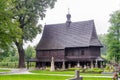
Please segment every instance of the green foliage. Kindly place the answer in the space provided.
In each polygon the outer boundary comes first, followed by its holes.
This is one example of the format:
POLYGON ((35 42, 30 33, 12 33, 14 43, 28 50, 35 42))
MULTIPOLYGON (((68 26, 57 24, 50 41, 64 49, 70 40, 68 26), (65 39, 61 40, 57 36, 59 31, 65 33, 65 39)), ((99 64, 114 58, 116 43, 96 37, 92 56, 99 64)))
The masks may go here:
POLYGON ((100 68, 90 68, 92 69, 88 69, 84 72, 89 73, 100 73, 104 71, 100 68))
POLYGON ((34 58, 36 53, 35 48, 30 46, 30 44, 25 50, 25 56, 26 60, 32 58, 34 58))
POLYGON ((108 51, 108 56, 110 60, 114 60, 115 62, 119 62, 120 60, 120 10, 117 11, 116 11, 112 14, 111 15, 110 21, 111 25, 111 27, 109 29, 107 37, 107 51, 108 49, 107 53, 108 51))
MULTIPOLYGON (((71 68, 64 70, 64 71, 63 74, 66 70, 66 72, 68 71, 72 71, 75 72, 73 71, 78 70, 82 73, 99 73, 103 72, 103 69, 99 68, 89 68, 85 69, 81 68, 71 68)), ((49 71, 50 71, 50 68, 47 68, 44 70, 49 71)), ((57 71, 61 71, 62 73, 63 70, 55 70, 57 71)), ((34 71, 38 73, 41 71, 34 71)))
POLYGON ((85 69, 81 68, 70 68, 67 70, 72 71, 79 70, 80 72, 85 73, 100 73, 104 71, 100 68, 89 68, 85 69))
POLYGON ((17 68, 18 64, 18 62, 0 62, 0 68, 17 68))
POLYGON ((103 46, 101 49, 101 53, 102 55, 106 55, 107 51, 106 53, 107 49, 107 35, 105 34, 101 34, 99 35, 98 36, 98 37, 103 46))
POLYGON ((104 67, 104 72, 114 72, 114 67, 110 65, 106 65, 105 69, 104 67))
POLYGON ((81 70, 83 69, 81 68, 69 68, 68 70, 70 71, 81 70))
POLYGON ((9 49, 4 51, 3 53, 0 53, 0 62, 18 62, 18 56, 16 48, 9 48, 9 49))
POLYGON ((25 59, 24 61, 25 57, 24 59, 25 56, 23 47, 23 43, 24 45, 23 40, 24 42, 28 41, 32 41, 37 35, 37 34, 41 33, 41 28, 42 26, 37 24, 40 17, 42 20, 45 16, 45 13, 47 8, 53 8, 54 5, 56 0, 13 0, 12 3, 14 4, 12 10, 14 14, 14 15, 13 19, 19 23, 19 26, 18 26, 22 31, 23 35, 22 33, 21 40, 17 40, 17 39, 14 41, 18 49, 19 57, 20 57, 19 60, 19 66, 17 66, 21 68, 25 67, 25 59))
POLYGON ((15 16, 14 14, 14 19, 18 21, 17 22, 21 25, 19 27, 21 28, 23 32, 22 39, 25 41, 32 41, 33 39, 34 38, 35 38, 37 34, 41 32, 41 25, 37 25, 39 18, 42 18, 42 20, 45 16, 46 9, 50 7, 51 8, 53 8, 54 5, 56 0, 14 0, 13 3, 15 4, 14 8, 14 12, 15 16))
POLYGON ((19 25, 16 21, 12 19, 13 15, 13 14, 10 8, 12 7, 11 0, 6 0, 8 1, 4 0, 0 0, 0 52, 3 52, 3 49, 7 49, 7 48, 11 46, 9 45, 11 45, 13 41, 17 39, 18 41, 20 38, 22 33, 20 28, 18 28, 18 24, 19 25))
MULTIPOLYGON (((50 7, 51 8, 53 8, 54 5, 56 0, 0 0, 0 53, 5 51, 2 49, 6 49, 10 47, 11 47, 11 46, 14 41, 18 49, 18 53, 20 54, 19 62, 20 64, 18 65, 24 66, 24 54, 23 45, 23 41, 32 41, 34 37, 35 38, 37 34, 41 32, 41 25, 36 24, 38 23, 38 19, 41 18, 43 19, 45 16, 46 9, 50 7)), ((15 58, 11 58, 7 57, 5 61, 8 60, 13 59, 15 58)))

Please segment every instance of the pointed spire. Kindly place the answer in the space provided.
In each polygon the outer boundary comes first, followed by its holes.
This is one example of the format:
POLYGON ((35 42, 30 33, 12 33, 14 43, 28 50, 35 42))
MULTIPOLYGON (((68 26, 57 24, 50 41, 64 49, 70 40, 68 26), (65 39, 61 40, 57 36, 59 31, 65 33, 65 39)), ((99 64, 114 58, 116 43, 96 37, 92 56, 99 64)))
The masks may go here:
POLYGON ((66 24, 69 28, 71 21, 71 15, 69 11, 69 7, 68 9, 68 14, 66 15, 67 19, 66 24))
POLYGON ((71 18, 70 20, 71 16, 71 15, 69 11, 69 7, 68 9, 68 14, 66 15, 67 19, 67 22, 71 22, 71 18))

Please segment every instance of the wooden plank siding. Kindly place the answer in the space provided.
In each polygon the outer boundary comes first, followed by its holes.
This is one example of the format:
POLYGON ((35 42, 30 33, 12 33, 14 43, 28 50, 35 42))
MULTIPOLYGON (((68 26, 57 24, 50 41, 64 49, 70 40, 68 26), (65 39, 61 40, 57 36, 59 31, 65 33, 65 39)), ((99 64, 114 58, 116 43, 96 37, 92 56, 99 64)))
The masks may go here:
POLYGON ((80 59, 79 60, 85 59, 96 58, 99 56, 100 56, 100 48, 98 47, 88 47, 84 48, 82 47, 80 48, 67 48, 64 50, 65 49, 61 50, 43 50, 37 51, 37 52, 36 56, 39 61, 43 61, 50 62, 52 57, 54 57, 55 61, 59 61, 57 62, 61 61, 60 62, 64 60, 68 61, 67 60, 67 59, 70 60, 71 58, 71 61, 74 60, 72 61, 80 59))
POLYGON ((100 57, 100 47, 94 46, 96 47, 89 47, 90 53, 90 55, 98 57, 99 55, 100 57))
POLYGON ((50 62, 52 57, 54 57, 55 61, 63 61, 64 59, 65 53, 64 55, 64 50, 40 50, 39 52, 38 50, 36 56, 39 61, 46 61, 50 62))

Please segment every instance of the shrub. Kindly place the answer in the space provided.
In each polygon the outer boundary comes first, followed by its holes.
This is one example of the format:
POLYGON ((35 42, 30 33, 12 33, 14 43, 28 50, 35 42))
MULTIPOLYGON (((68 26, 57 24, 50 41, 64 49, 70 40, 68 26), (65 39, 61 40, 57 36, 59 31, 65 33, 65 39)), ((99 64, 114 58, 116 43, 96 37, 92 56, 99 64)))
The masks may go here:
POLYGON ((50 67, 48 67, 44 70, 49 71, 50 71, 50 67))
POLYGON ((69 68, 68 70, 70 71, 81 70, 83 69, 81 68, 69 68))
POLYGON ((67 70, 72 71, 79 70, 80 72, 85 73, 100 73, 104 71, 100 68, 89 68, 85 69, 81 68, 70 68, 67 70))
POLYGON ((114 67, 109 65, 108 65, 104 68, 104 72, 114 72, 114 67))
POLYGON ((89 69, 86 69, 85 72, 88 73, 99 73, 103 72, 103 70, 99 68, 93 68, 89 69))
POLYGON ((16 62, 0 62, 0 67, 3 68, 17 68, 18 63, 16 62))

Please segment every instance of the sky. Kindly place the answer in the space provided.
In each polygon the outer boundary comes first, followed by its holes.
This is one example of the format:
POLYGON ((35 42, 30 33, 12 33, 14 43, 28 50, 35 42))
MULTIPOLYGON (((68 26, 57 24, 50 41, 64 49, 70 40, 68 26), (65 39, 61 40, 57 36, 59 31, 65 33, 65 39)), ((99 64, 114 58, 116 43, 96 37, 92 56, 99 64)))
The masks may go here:
MULTIPOLYGON (((42 24, 44 26, 46 24, 50 24, 65 23, 66 21, 66 14, 68 13, 68 9, 69 7, 69 11, 71 15, 71 21, 73 22, 89 20, 94 20, 95 25, 97 33, 98 34, 103 34, 107 33, 108 28, 109 30, 110 22, 109 24, 110 14, 111 14, 115 11, 120 9, 120 0, 57 0, 53 9, 47 9, 46 16, 42 22, 40 19, 39 24, 42 24)), ((29 45, 35 46, 34 45, 38 44, 39 40, 40 42, 41 34, 40 34, 30 43, 29 41, 26 45, 25 43, 25 47, 29 45)))

